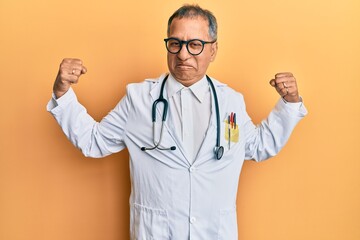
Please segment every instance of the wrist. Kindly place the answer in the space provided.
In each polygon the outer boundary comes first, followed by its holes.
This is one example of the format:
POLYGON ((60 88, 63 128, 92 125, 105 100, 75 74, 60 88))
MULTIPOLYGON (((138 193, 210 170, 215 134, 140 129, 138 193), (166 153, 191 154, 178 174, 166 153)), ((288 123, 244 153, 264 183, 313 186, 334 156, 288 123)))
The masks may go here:
POLYGON ((57 99, 63 96, 67 91, 57 91, 53 90, 53 92, 55 96, 56 100, 57 99))
POLYGON ((294 103, 302 102, 301 101, 301 99, 299 95, 294 96, 286 95, 282 98, 287 102, 294 103))

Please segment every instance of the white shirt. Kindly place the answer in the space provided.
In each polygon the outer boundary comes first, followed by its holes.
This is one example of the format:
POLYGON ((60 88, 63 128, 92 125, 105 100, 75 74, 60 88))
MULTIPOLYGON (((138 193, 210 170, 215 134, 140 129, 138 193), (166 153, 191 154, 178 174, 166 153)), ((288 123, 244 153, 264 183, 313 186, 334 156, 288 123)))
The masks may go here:
POLYGON ((189 87, 186 87, 174 79, 170 74, 166 83, 167 87, 167 93, 169 105, 169 121, 172 121, 174 125, 174 129, 176 133, 181 140, 184 146, 184 148, 191 162, 195 160, 196 156, 205 137, 209 124, 211 112, 211 94, 209 85, 205 76, 197 82, 189 87))

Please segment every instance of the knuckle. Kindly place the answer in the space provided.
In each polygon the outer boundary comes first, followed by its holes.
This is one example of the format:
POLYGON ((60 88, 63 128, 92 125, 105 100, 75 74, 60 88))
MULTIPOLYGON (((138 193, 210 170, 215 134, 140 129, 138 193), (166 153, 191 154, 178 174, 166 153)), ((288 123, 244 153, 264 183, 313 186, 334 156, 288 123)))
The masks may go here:
POLYGON ((81 65, 83 64, 81 59, 74 58, 73 61, 75 63, 81 65))
POLYGON ((63 63, 67 63, 71 62, 71 59, 69 58, 64 58, 62 62, 63 63))
POLYGON ((66 64, 74 64, 78 65, 77 64, 81 65, 83 64, 82 60, 75 58, 64 58, 61 63, 61 65, 66 64))

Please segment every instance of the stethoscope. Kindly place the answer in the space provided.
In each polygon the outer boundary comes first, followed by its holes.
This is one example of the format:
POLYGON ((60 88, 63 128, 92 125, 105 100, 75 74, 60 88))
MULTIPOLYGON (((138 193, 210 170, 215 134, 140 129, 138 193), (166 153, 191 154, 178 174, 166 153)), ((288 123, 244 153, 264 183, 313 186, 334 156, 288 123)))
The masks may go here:
MULTIPOLYGON (((155 100, 152 106, 152 111, 153 133, 153 140, 154 146, 152 147, 141 147, 142 151, 158 149, 161 150, 176 150, 176 146, 172 146, 168 148, 164 148, 160 147, 160 145, 162 140, 164 121, 165 123, 167 115, 168 107, 168 101, 163 97, 163 93, 165 85, 165 83, 169 75, 167 75, 164 79, 161 86, 159 97, 157 100, 155 100), (156 128, 155 130, 156 120, 156 108, 158 103, 162 103, 163 105, 162 123, 160 133, 159 141, 157 142, 156 143, 155 136, 156 128)), ((206 75, 207 80, 210 85, 211 88, 213 93, 215 106, 217 126, 217 132, 216 145, 214 148, 215 159, 219 160, 222 158, 224 151, 224 147, 220 145, 220 115, 217 95, 216 92, 214 85, 211 79, 206 75)))

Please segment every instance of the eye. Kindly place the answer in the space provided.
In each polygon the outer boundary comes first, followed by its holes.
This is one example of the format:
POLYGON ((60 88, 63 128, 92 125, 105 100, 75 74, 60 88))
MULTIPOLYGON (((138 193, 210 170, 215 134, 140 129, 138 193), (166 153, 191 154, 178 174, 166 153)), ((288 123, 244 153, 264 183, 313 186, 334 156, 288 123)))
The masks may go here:
POLYGON ((179 42, 175 41, 174 42, 170 42, 169 44, 170 46, 175 47, 180 45, 179 42))
POLYGON ((202 43, 201 42, 196 40, 197 41, 191 41, 189 44, 190 47, 193 48, 201 48, 202 47, 202 43))
POLYGON ((178 47, 180 44, 180 42, 176 40, 171 40, 168 42, 168 46, 173 47, 178 47))

